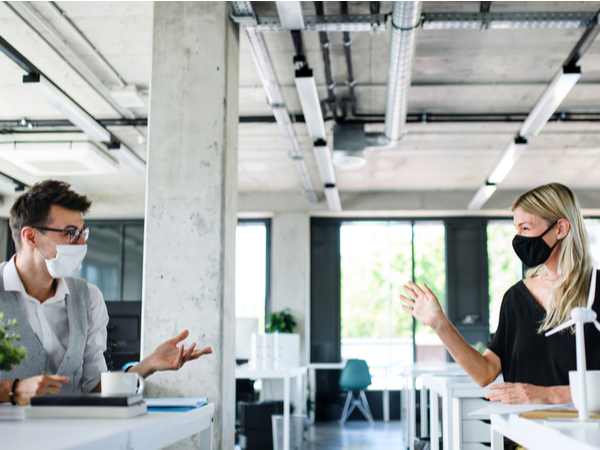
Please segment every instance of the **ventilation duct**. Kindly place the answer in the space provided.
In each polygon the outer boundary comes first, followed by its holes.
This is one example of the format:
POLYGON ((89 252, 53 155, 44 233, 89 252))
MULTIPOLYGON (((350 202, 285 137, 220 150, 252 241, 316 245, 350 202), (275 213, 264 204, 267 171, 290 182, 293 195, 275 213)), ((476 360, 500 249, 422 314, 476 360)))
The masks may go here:
POLYGON ((396 1, 393 5, 388 72, 385 126, 383 135, 368 136, 366 143, 370 150, 375 150, 392 147, 402 138, 406 121, 408 93, 411 83, 413 64, 417 39, 417 31, 421 18, 421 9, 422 3, 418 1, 396 1))

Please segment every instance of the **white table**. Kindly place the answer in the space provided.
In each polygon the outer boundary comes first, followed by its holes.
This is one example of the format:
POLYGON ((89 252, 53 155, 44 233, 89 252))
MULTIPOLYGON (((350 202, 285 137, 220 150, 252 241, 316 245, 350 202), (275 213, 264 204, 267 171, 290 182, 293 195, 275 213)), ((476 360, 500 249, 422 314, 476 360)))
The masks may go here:
POLYGON ((298 409, 302 412, 305 412, 306 406, 306 382, 307 366, 293 368, 275 369, 252 369, 247 365, 237 366, 235 373, 236 379, 249 379, 253 380, 262 379, 283 379, 284 385, 283 437, 283 450, 290 450, 290 386, 292 378, 296 378, 297 396, 300 404, 298 409))
POLYGON ((472 399, 476 402, 467 406, 473 411, 481 408, 487 403, 483 398, 490 390, 486 387, 479 387, 468 375, 458 376, 426 375, 422 377, 424 387, 428 388, 430 392, 430 437, 432 450, 439 450, 439 433, 438 424, 439 398, 442 402, 442 426, 443 450, 459 449, 463 448, 463 432, 466 430, 487 440, 490 435, 489 426, 478 418, 469 418, 463 399, 472 399), (465 419, 472 421, 467 424, 474 425, 475 429, 465 426, 465 419))
POLYGON ((544 425, 543 420, 521 418, 518 414, 491 414, 492 450, 503 450, 503 435, 530 450, 561 450, 565 449, 588 450, 600 450, 600 429, 560 429, 544 425))
MULTIPOLYGON (((401 414, 403 434, 407 440, 406 445, 410 450, 414 450, 414 443, 416 436, 416 381, 418 377, 428 374, 460 375, 465 374, 464 370, 456 363, 416 363, 402 366, 401 375, 404 378, 402 386, 401 403, 401 414)), ((422 387, 420 395, 420 400, 421 436, 424 437, 428 436, 427 400, 427 387, 422 387)))
MULTIPOLYGON (((203 407, 184 412, 149 412, 144 415, 128 419, 53 419, 43 418, 19 420, 0 421, 0 435, 2 439, 0 446, 3 450, 43 449, 48 450, 68 449, 93 450, 120 449, 133 450, 160 449, 193 435, 200 433, 200 449, 212 450, 212 443, 214 404, 210 404, 203 407)), ((11 405, 0 405, 0 408, 18 408, 11 405)))

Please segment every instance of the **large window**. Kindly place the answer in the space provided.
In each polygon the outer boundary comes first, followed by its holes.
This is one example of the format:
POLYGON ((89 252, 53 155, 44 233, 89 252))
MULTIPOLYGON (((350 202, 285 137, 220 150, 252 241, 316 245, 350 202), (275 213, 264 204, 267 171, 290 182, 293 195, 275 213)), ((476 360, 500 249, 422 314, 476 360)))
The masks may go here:
POLYGON ((236 267, 235 290, 235 312, 237 318, 258 319, 258 332, 264 332, 266 311, 269 294, 269 246, 270 220, 250 221, 239 220, 236 232, 236 267))
POLYGON ((412 317, 401 309, 399 295, 403 291, 402 286, 409 280, 414 280, 421 285, 424 281, 438 296, 445 307, 445 242, 444 224, 437 222, 410 222, 392 221, 362 222, 358 221, 343 223, 340 230, 341 272, 341 313, 342 359, 359 358, 367 360, 373 376, 373 388, 396 388, 396 375, 401 365, 418 360, 445 360, 445 353, 436 336, 424 327, 415 328, 412 317))
POLYGON ((143 258, 144 227, 142 221, 90 221, 85 222, 91 229, 90 235, 87 241, 88 251, 80 269, 74 276, 83 278, 100 289, 106 301, 116 301, 127 300, 138 301, 142 300, 143 258))
POLYGON ((522 265, 515 253, 512 247, 512 243, 515 233, 515 229, 513 221, 503 220, 501 221, 490 221, 487 226, 488 275, 489 279, 489 330, 491 334, 495 333, 498 325, 499 315, 500 308, 504 294, 509 288, 522 278, 522 265))

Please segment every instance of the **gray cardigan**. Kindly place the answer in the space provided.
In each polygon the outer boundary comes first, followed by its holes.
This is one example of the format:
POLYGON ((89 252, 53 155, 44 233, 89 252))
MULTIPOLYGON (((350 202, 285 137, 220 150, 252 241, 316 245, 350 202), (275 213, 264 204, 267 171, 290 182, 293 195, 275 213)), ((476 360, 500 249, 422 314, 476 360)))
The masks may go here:
MULTIPOLYGON (((61 393, 82 393, 83 357, 87 340, 90 318, 90 295, 86 280, 70 277, 64 279, 70 291, 66 298, 69 332, 69 339, 66 354, 56 374, 70 377, 70 380, 62 385, 61 393)), ((20 344, 27 349, 27 359, 10 371, 6 372, 0 372, 0 381, 23 379, 39 375, 49 374, 48 369, 49 357, 31 327, 15 293, 11 291, 5 291, 3 279, 4 262, 0 264, 0 312, 4 312, 4 320, 16 319, 18 324, 10 330, 20 336, 20 344)))

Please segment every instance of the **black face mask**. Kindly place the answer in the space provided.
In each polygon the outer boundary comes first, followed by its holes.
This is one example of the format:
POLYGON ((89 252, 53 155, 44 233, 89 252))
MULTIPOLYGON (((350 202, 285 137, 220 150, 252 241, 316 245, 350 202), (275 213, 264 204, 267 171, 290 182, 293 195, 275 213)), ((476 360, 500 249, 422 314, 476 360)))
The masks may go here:
POLYGON ((556 221, 543 233, 539 236, 535 237, 528 237, 519 235, 515 235, 512 242, 513 247, 520 260, 528 267, 536 267, 545 263, 552 253, 559 241, 551 248, 543 239, 544 234, 545 235, 556 225, 558 221, 556 221))

